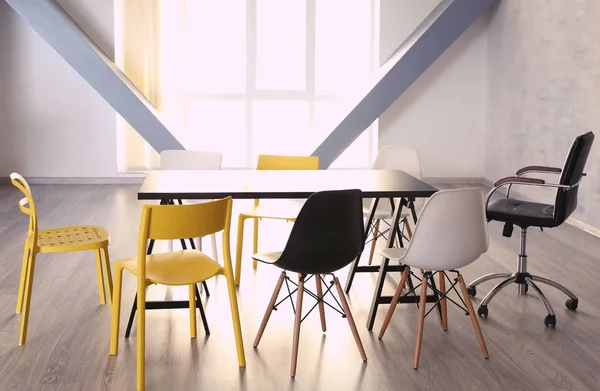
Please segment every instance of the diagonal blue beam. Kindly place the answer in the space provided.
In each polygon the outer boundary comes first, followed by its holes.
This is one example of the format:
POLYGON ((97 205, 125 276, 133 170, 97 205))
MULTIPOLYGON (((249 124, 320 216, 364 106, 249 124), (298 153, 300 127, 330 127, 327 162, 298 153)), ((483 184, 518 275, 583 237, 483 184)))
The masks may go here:
POLYGON ((55 0, 5 0, 23 19, 76 71, 159 153, 166 149, 184 149, 181 143, 171 133, 161 120, 159 112, 102 51, 55 0))
POLYGON ((443 0, 384 65, 376 77, 372 86, 359 96, 358 102, 340 122, 327 138, 317 147, 311 156, 319 156, 319 169, 326 169, 396 100, 404 93, 455 40, 497 0, 443 0))

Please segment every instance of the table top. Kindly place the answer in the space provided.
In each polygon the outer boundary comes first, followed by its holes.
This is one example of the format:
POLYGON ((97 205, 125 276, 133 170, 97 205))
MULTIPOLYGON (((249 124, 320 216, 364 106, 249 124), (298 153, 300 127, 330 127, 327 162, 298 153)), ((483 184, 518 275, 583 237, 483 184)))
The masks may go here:
POLYGON ((216 199, 230 196, 237 199, 246 199, 307 198, 315 192, 328 190, 361 189, 365 198, 394 197, 403 197, 411 199, 417 197, 429 197, 437 191, 434 187, 402 171, 396 170, 374 170, 370 169, 354 170, 343 170, 327 169, 325 170, 158 170, 149 172, 138 193, 138 200, 183 199, 216 199))

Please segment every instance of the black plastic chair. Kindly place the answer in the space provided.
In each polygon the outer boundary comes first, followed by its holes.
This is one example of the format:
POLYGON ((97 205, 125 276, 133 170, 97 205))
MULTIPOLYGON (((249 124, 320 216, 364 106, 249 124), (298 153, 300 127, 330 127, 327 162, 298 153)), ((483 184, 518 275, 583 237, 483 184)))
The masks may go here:
POLYGON ((562 169, 557 167, 533 166, 524 167, 516 172, 516 176, 504 178, 495 183, 486 200, 487 219, 505 222, 503 236, 511 237, 514 225, 521 227, 521 244, 516 273, 490 273, 475 280, 469 285, 468 290, 471 297, 476 295, 476 286, 481 283, 496 278, 506 278, 495 286, 483 299, 478 309, 478 316, 488 318, 488 304, 495 295, 505 287, 513 283, 518 284, 518 295, 526 294, 529 286, 534 290, 549 312, 544 321, 547 327, 554 328, 556 324, 556 318, 550 303, 535 282, 546 284, 560 290, 570 298, 566 302, 566 307, 570 310, 575 310, 578 305, 578 298, 569 290, 557 282, 527 273, 526 235, 528 227, 552 228, 560 225, 576 210, 579 185, 584 175, 584 169, 595 137, 592 132, 587 132, 574 140, 562 169), (542 186, 556 188, 556 195, 554 204, 536 203, 510 198, 510 189, 511 185, 525 185, 542 186), (560 178, 557 184, 547 182, 541 179, 521 176, 533 172, 551 174, 560 174, 560 178), (496 190, 508 184, 506 197, 489 203, 491 196, 496 190))
POLYGON ((363 361, 367 360, 365 352, 343 290, 334 272, 344 267, 356 259, 362 252, 364 245, 364 233, 362 193, 359 189, 316 192, 308 198, 297 217, 283 252, 255 254, 253 258, 258 261, 276 266, 283 269, 272 296, 253 345, 256 349, 260 341, 272 311, 288 297, 294 306, 291 296, 297 291, 297 306, 294 310, 295 314, 295 321, 290 374, 293 379, 296 373, 300 327, 301 321, 318 305, 321 318, 322 331, 326 331, 324 304, 326 304, 347 318, 349 324, 363 361), (305 292, 317 301, 303 318, 302 313, 303 298, 305 292), (284 281, 290 293, 282 300, 276 303, 280 291, 284 281), (305 288, 305 282, 315 276, 316 294, 305 288), (299 273, 299 283, 297 284, 287 276, 286 271, 299 273), (333 279, 323 294, 322 283, 326 285, 323 275, 331 275, 333 279), (337 307, 325 302, 324 297, 329 293, 334 297, 337 307), (330 290, 336 286, 341 305, 330 290), (289 286, 290 283, 298 287, 292 291, 289 286))

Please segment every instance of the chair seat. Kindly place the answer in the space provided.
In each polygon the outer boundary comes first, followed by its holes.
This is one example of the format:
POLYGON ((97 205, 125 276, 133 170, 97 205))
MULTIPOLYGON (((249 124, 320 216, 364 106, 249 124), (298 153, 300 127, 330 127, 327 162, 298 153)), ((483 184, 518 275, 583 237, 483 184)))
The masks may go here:
POLYGON ((293 199, 291 200, 271 200, 261 201, 261 203, 250 211, 240 213, 246 216, 256 218, 280 219, 294 221, 296 218, 305 201, 304 199, 293 199))
POLYGON ((378 250, 379 254, 389 259, 394 261, 398 261, 401 260, 406 252, 406 248, 387 248, 379 251, 378 250))
MULTIPOLYGON (((55 228, 38 231, 37 245, 41 253, 66 252, 82 251, 86 250, 97 249, 107 246, 109 239, 109 232, 101 226, 90 225, 84 226, 72 226, 55 228)), ((27 239, 29 245, 34 237, 31 234, 27 239)))
POLYGON ((254 254, 252 257, 253 259, 264 263, 271 264, 275 263, 280 257, 282 253, 283 252, 267 252, 269 253, 264 253, 254 254))
POLYGON ((487 210, 487 218, 498 221, 510 222, 521 227, 535 226, 546 227, 552 227, 557 226, 553 217, 554 208, 553 205, 538 203, 524 201, 516 199, 505 199, 505 198, 489 203, 487 210))
MULTIPOLYGON (((208 256, 198 250, 181 250, 179 251, 154 254, 146 256, 146 279, 151 282, 166 285, 188 285, 206 280, 218 274, 221 270, 221 265, 208 256)), ((137 258, 120 259, 117 262, 122 264, 125 269, 137 276, 137 258)))

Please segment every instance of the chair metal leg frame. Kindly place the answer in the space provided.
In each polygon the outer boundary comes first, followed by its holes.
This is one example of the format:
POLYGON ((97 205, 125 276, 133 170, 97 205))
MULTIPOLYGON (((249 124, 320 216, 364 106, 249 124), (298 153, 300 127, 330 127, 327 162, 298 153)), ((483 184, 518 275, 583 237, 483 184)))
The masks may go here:
MULTIPOLYGON (((480 346, 485 358, 489 358, 487 348, 468 292, 461 274, 456 270, 449 270, 446 272, 442 271, 437 272, 425 272, 421 281, 425 281, 432 280, 435 274, 439 273, 441 291, 438 291, 440 298, 436 305, 441 301, 443 308, 443 327, 446 332, 447 329, 447 315, 445 307, 446 300, 449 300, 464 311, 466 315, 470 317, 479 342, 480 346), (448 297, 448 293, 453 290, 456 293, 463 305, 458 304, 457 302, 448 297), (453 281, 448 278, 447 272, 457 273, 453 281), (450 284, 450 288, 446 291, 445 284, 447 280, 450 284), (461 287, 462 296, 456 288, 457 284, 461 287)), ((427 287, 431 285, 421 283, 420 303, 414 359, 414 369, 418 369, 424 324, 424 319, 433 309, 433 307, 426 312, 426 307, 427 287)), ((401 296, 405 284, 408 278, 412 274, 408 266, 403 273, 401 281, 397 288, 379 334, 378 338, 382 339, 401 296)))
MULTIPOLYGON (((305 282, 316 275, 311 275, 307 278, 305 274, 300 275, 298 284, 288 277, 285 271, 282 271, 260 326, 253 344, 254 348, 257 348, 263 334, 272 311, 276 310, 278 305, 289 298, 294 307, 295 319, 292 350, 292 357, 290 371, 290 376, 294 378, 296 373, 299 344, 300 326, 303 320, 317 307, 326 304, 335 310, 348 320, 349 325, 363 361, 368 361, 352 315, 339 280, 333 273, 330 273, 334 280, 328 285, 320 275, 316 276, 317 282, 317 294, 313 293, 305 287, 305 282), (303 298, 305 293, 314 298, 318 302, 302 317, 303 298), (279 294, 284 281, 291 283, 298 287, 292 291, 288 289, 289 294, 280 301, 276 303, 279 294), (329 293, 333 297, 339 307, 339 309, 324 300, 324 297, 329 293), (331 291, 334 285, 336 287, 341 303, 337 299, 331 291), (292 295, 297 291, 297 309, 293 305, 292 295), (323 294, 320 286, 323 282, 328 287, 323 294)), ((321 312, 322 327, 325 332, 324 315, 321 312)))
POLYGON ((548 313, 544 320, 544 324, 548 327, 553 328, 556 326, 556 319, 555 314, 549 302, 543 293, 535 283, 538 282, 546 284, 559 290, 569 297, 565 304, 569 310, 576 310, 578 306, 578 299, 575 294, 565 287, 558 283, 548 279, 530 274, 527 270, 526 237, 526 229, 521 228, 521 240, 520 251, 517 266, 517 271, 511 274, 507 273, 491 273, 478 278, 469 284, 467 289, 471 297, 476 295, 476 286, 486 281, 497 278, 506 278, 490 290, 481 302, 477 312, 480 317, 487 318, 489 313, 488 304, 497 293, 507 286, 513 283, 518 284, 518 295, 523 295, 527 293, 528 287, 532 287, 546 308, 548 313))
MULTIPOLYGON (((146 302, 146 310, 157 309, 188 308, 190 302, 184 301, 172 301, 166 302, 146 302)), ((206 316, 197 286, 195 286, 196 295, 196 307, 199 309, 205 332, 206 335, 210 335, 209 327, 207 321, 206 316)), ((137 309, 137 293, 135 294, 125 334, 125 338, 129 338, 135 316, 137 309)), ((147 252, 148 255, 152 253, 154 244, 154 240, 150 240, 147 252)), ((205 281, 203 280, 202 285, 206 293, 208 298, 210 295, 205 281)), ((195 250, 195 245, 192 238, 189 238, 190 246, 195 250)), ((185 250, 187 247, 184 239, 181 239, 182 248, 185 250)))

